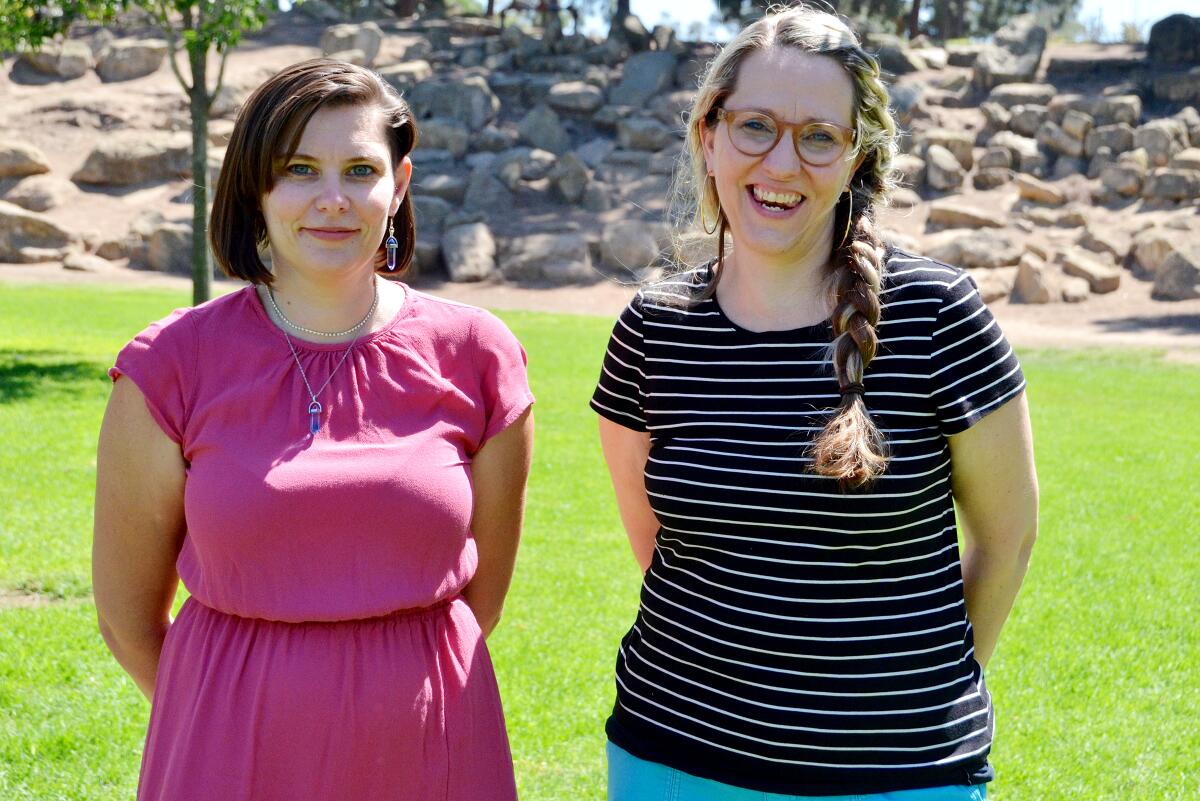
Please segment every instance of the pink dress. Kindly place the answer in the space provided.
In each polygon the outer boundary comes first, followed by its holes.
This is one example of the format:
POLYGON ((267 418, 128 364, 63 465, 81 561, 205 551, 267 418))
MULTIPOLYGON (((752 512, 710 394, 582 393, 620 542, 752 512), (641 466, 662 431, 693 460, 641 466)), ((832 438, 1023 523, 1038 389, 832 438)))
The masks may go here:
MULTIPOLYGON (((140 777, 138 801, 467 801, 509 801, 517 796, 498 687, 479 627, 459 593, 475 572, 478 554, 469 529, 472 508, 471 457, 488 439, 515 421, 532 404, 522 348, 501 322, 483 310, 407 290, 405 305, 385 329, 360 339, 323 393, 320 432, 310 437, 307 393, 283 335, 269 320, 251 287, 152 324, 122 350, 110 375, 130 377, 144 393, 152 416, 181 449, 188 466, 185 493, 187 533, 176 567, 191 596, 171 626, 163 648, 140 777)), ((293 339, 314 390, 328 376, 348 346, 313 344, 293 339)))

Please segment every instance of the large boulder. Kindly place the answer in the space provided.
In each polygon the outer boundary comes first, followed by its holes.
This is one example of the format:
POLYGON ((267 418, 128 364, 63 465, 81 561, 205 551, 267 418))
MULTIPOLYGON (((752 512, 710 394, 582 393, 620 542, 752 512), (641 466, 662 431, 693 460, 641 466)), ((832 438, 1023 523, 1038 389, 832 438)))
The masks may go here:
POLYGON ((1143 276, 1155 276, 1171 254, 1184 247, 1187 237, 1183 232, 1157 227, 1153 227, 1140 232, 1133 237, 1132 248, 1134 264, 1143 276))
POLYGON ((1055 97, 1057 91, 1053 85, 1036 83, 1009 83, 995 86, 989 93, 987 100, 1007 109, 1020 105, 1033 105, 1048 106, 1055 97))
POLYGON ((986 90, 1001 84, 1032 81, 1036 75, 1047 40, 1047 30, 1037 23, 1033 15, 1026 14, 1015 17, 995 34, 993 45, 980 53, 974 64, 974 82, 980 88, 986 90))
POLYGON ((1134 148, 1144 148, 1149 156, 1151 166, 1166 166, 1174 155, 1188 147, 1189 143, 1189 132, 1182 121, 1172 118, 1163 118, 1150 121, 1134 130, 1134 148))
POLYGON ((413 190, 421 195, 437 198, 454 205, 462 204, 465 196, 468 182, 465 178, 456 175, 437 174, 423 177, 418 182, 414 182, 413 190))
POLYGON ((960 163, 949 150, 939 144, 932 144, 925 150, 926 170, 926 180, 931 188, 941 191, 950 191, 957 190, 962 184, 966 174, 960 163))
POLYGON ((492 91, 485 79, 478 75, 471 75, 456 81, 434 79, 426 80, 412 87, 407 98, 419 120, 431 117, 448 117, 461 121, 472 131, 477 131, 496 118, 500 109, 500 100, 492 91))
POLYGON ((1091 293, 1102 294, 1114 291, 1120 286, 1121 271, 1110 262, 1086 250, 1076 247, 1067 250, 1062 256, 1062 265, 1064 273, 1087 280, 1091 293))
POLYGON ((973 152, 974 142, 974 135, 963 131, 938 128, 920 131, 914 135, 914 144, 918 155, 924 154, 930 145, 939 145, 949 151, 955 158, 964 170, 970 170, 974 164, 973 152))
POLYGON ((78 192, 76 186, 65 178, 46 174, 26 177, 4 194, 4 200, 20 206, 30 211, 41 212, 60 206, 78 192))
POLYGON ((507 280, 559 283, 572 283, 589 281, 595 278, 586 241, 582 234, 576 233, 548 234, 544 233, 509 238, 502 242, 498 259, 500 268, 507 280))
POLYGON ((1150 61, 1161 64, 1183 65, 1200 64, 1200 18, 1178 13, 1165 17, 1154 24, 1150 29, 1147 54, 1150 61))
POLYGON ((17 178, 50 172, 50 165, 43 152, 35 146, 22 142, 10 139, 0 139, 0 178, 17 178))
POLYGON ((1173 252, 1164 262, 1156 274, 1151 297, 1161 300, 1186 300, 1200 297, 1200 249, 1194 246, 1173 252))
POLYGON ((445 149, 456 159, 461 159, 466 155, 470 141, 471 135, 465 124, 456 119, 447 117, 435 117, 421 121, 419 130, 421 148, 445 149))
POLYGON ((80 77, 88 72, 95 62, 91 48, 84 42, 77 40, 67 40, 62 42, 47 42, 39 50, 23 53, 18 61, 37 72, 54 77, 65 79, 72 79, 80 77))
POLYGON ((967 269, 994 269, 1018 264, 1023 251, 1006 233, 995 231, 971 231, 952 236, 929 247, 927 252, 930 257, 940 261, 967 269))
POLYGON ((614 105, 624 105, 642 107, 655 95, 671 87, 674 80, 677 58, 669 52, 649 51, 638 53, 627 60, 624 65, 621 81, 611 90, 609 102, 614 105))
POLYGON ((568 153, 557 160, 548 177, 561 198, 571 204, 577 204, 582 200, 591 180, 591 172, 583 161, 574 153, 568 153))
POLYGON ((421 59, 416 59, 379 68, 376 73, 400 92, 405 93, 418 84, 430 78, 433 73, 432 67, 428 61, 421 59))
POLYGON ((96 69, 102 80, 106 82, 116 82, 136 79, 153 73, 161 67, 168 53, 167 43, 161 40, 119 39, 110 43, 100 54, 97 60, 96 69))
POLYGON ((471 211, 481 211, 487 213, 506 213, 511 211, 515 199, 511 191, 493 173, 490 168, 483 167, 472 170, 463 204, 464 209, 471 211))
POLYGON ((191 175, 191 135, 183 132, 173 134, 144 131, 126 131, 106 135, 87 157, 84 164, 71 178, 78 183, 106 185, 129 185, 152 181, 164 181, 187 177, 191 175))
POLYGON ((539 105, 527 112, 517 125, 519 140, 531 146, 557 154, 566 153, 570 146, 570 138, 562 126, 558 115, 546 105, 539 105))
POLYGON ((323 54, 327 55, 350 50, 360 50, 364 55, 368 65, 372 64, 379 52, 383 39, 383 34, 376 22, 366 22, 361 24, 343 24, 331 26, 324 31, 320 40, 320 46, 323 54))
POLYGON ((546 100, 549 106, 557 111, 576 114, 590 114, 605 104, 605 98, 603 90, 597 86, 581 81, 559 82, 550 87, 546 100))
POLYGON ((1177 201, 1185 201, 1200 197, 1200 171, 1191 169, 1161 168, 1150 172, 1142 188, 1142 196, 1147 199, 1177 201))
POLYGON ((930 226, 949 228, 1001 228, 1005 226, 1004 215, 966 204, 959 198, 944 198, 930 203, 928 222, 930 226))
POLYGON ((661 255, 654 226, 650 223, 639 220, 621 220, 605 226, 602 233, 600 243, 600 255, 602 263, 605 267, 624 276, 641 280, 661 255))
POLYGON ((192 271, 191 255, 193 231, 191 223, 174 221, 161 223, 152 229, 146 241, 146 266, 156 271, 180 275, 190 275, 192 271))
POLYGON ((671 143, 674 137, 670 129, 655 119, 639 117, 630 119, 623 119, 618 122, 617 130, 619 146, 627 150, 646 151, 659 151, 671 143))
POLYGON ((441 242, 444 261, 450 280, 455 282, 478 281, 490 278, 496 267, 496 243, 488 226, 482 223, 472 223, 449 228, 443 233, 441 242))
POLYGON ((1134 130, 1128 123, 1117 123, 1110 125, 1104 125, 1090 129, 1084 141, 1084 154, 1090 158, 1096 154, 1100 148, 1105 147, 1109 148, 1111 154, 1119 154, 1134 148, 1134 130))
POLYGON ((1020 258, 1013 288, 1010 298, 1014 303, 1043 304, 1057 300, 1061 294, 1055 278, 1055 273, 1039 258, 1029 253, 1025 253, 1020 258))
POLYGON ((1172 72, 1155 76, 1152 84, 1153 94, 1157 100, 1169 103, 1200 103, 1200 65, 1181 74, 1172 72))
POLYGON ((0 201, 0 262, 25 263, 45 260, 61 256, 61 252, 73 244, 77 238, 74 234, 42 216, 8 202, 0 201))

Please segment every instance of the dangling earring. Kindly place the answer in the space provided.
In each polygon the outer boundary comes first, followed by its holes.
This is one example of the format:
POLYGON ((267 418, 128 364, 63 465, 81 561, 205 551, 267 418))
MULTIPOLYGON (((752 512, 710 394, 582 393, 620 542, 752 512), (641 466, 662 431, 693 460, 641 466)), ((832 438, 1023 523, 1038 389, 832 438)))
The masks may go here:
POLYGON ((388 225, 388 237, 385 243, 386 251, 386 263, 388 271, 392 271, 396 270, 397 260, 398 242, 394 235, 394 227, 393 218, 389 216, 388 225))
POLYGON ((844 247, 850 232, 853 215, 853 192, 848 190, 846 194, 848 198, 848 202, 849 206, 846 219, 846 224, 839 248, 844 247))
MULTIPOLYGON (((700 215, 702 228, 706 234, 710 236, 715 234, 720 221, 721 215, 719 200, 716 205, 717 207, 717 220, 715 221, 711 230, 709 228, 705 212, 706 208, 706 202, 708 195, 708 182, 706 181, 704 192, 704 196, 701 200, 700 207, 700 215)), ((714 188, 714 196, 715 194, 715 186, 714 188)), ((710 174, 709 179, 712 179, 710 174)))

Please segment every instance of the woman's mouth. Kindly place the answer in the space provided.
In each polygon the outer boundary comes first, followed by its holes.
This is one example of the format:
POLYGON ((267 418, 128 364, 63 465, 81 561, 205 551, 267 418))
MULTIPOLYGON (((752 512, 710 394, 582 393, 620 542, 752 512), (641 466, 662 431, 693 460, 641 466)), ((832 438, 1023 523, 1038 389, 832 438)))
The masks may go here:
POLYGON ((303 229, 307 234, 324 241, 341 241, 352 237, 357 233, 356 229, 332 228, 316 228, 308 227, 303 229))
POLYGON ((756 185, 751 185, 747 191, 755 207, 760 210, 772 216, 785 216, 792 212, 804 202, 805 198, 802 194, 791 192, 777 192, 764 189, 756 185))

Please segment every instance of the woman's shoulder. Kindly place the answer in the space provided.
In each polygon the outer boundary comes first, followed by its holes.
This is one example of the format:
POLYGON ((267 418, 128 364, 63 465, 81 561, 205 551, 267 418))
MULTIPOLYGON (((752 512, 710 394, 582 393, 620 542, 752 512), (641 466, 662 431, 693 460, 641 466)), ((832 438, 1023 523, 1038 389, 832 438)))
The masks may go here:
POLYGON ((881 282, 881 300, 885 305, 903 302, 910 303, 919 302, 940 303, 974 290, 974 284, 967 273, 962 269, 938 260, 895 247, 889 247, 885 259, 885 267, 881 282))
MULTIPOLYGON (((407 318, 420 324, 414 328, 423 332, 432 341, 443 344, 455 344, 469 341, 486 343, 499 339, 516 339, 505 323, 487 309, 423 292, 406 286, 407 302, 410 306, 407 318)), ((408 326, 409 334, 413 333, 413 326, 408 326)))
POLYGON ((712 276, 712 265, 669 269, 657 278, 641 286, 637 291, 629 306, 640 314, 676 314, 695 307, 699 303, 703 303, 703 292, 712 276))

